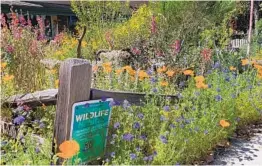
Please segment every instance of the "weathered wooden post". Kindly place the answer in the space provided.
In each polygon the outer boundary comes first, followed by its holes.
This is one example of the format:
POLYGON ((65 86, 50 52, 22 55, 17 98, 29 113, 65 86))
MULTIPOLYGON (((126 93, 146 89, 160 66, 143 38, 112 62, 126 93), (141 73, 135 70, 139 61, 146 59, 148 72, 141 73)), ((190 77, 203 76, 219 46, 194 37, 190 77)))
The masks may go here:
MULTIPOLYGON (((58 147, 64 140, 69 140, 70 136, 70 132, 72 116, 72 107, 74 103, 89 100, 90 96, 90 91, 92 76, 92 67, 88 60, 72 58, 73 59, 68 59, 63 62, 60 67, 59 76, 59 84, 56 115, 55 121, 54 134, 53 146, 55 142, 58 147)), ((58 150, 53 147, 53 152, 56 152, 58 150)))

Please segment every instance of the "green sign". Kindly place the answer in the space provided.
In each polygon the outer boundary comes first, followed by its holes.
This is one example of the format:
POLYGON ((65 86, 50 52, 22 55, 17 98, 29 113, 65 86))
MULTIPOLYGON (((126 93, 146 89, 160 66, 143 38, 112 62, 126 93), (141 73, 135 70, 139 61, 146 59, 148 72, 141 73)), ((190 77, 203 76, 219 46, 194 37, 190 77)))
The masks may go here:
MULTIPOLYGON (((73 104, 72 115, 71 132, 70 134, 71 138, 79 143, 80 147, 80 151, 77 158, 81 160, 81 164, 87 163, 87 162, 98 158, 104 155, 104 152, 106 144, 108 131, 108 127, 109 125, 111 112, 110 101, 114 101, 111 98, 104 101, 100 100, 94 100, 83 102, 73 104)), ((75 160, 76 156, 72 159, 75 160)))

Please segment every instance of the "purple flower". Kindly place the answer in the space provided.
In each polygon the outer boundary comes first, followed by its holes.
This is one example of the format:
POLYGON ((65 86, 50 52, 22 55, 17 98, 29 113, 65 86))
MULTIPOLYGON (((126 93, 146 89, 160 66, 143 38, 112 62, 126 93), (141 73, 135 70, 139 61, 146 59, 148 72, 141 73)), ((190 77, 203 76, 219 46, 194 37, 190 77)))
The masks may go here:
POLYGON ((165 144, 167 144, 167 142, 168 142, 166 137, 162 135, 160 137, 161 142, 165 144))
POLYGON ((160 120, 161 121, 163 121, 168 120, 162 115, 161 115, 160 120))
POLYGON ((171 123, 169 126, 171 128, 175 128, 176 126, 175 125, 171 123))
POLYGON ((136 151, 140 151, 141 150, 139 146, 137 148, 136 146, 136 151))
POLYGON ((39 126, 39 128, 44 128, 45 126, 45 125, 42 121, 39 126))
POLYGON ((221 89, 219 88, 216 89, 217 92, 221 92, 221 89))
POLYGON ((139 122, 135 122, 133 125, 134 130, 135 129, 139 129, 140 127, 140 123, 139 122))
POLYGON ((133 135, 129 133, 126 133, 122 136, 123 140, 128 141, 132 141, 134 139, 134 135, 133 135))
POLYGON ((25 121, 25 118, 23 116, 19 116, 14 119, 14 123, 20 125, 25 121))
POLYGON ((153 159, 153 155, 149 155, 151 156, 148 156, 148 161, 152 161, 153 159))
POLYGON ((226 77, 225 80, 225 81, 229 82, 230 81, 230 77, 226 77))
POLYGON ((208 84, 208 88, 211 88, 213 86, 210 84, 208 84))
POLYGON ((231 96, 233 99, 236 98, 236 94, 232 94, 231 96))
POLYGON ((148 69, 147 72, 148 75, 152 75, 153 74, 153 70, 152 69, 148 69))
POLYGON ((216 101, 218 102, 222 100, 222 99, 221 95, 216 95, 215 98, 216 101))
POLYGON ((126 109, 131 106, 129 102, 126 100, 124 100, 123 103, 123 108, 126 109))
POLYGON ((219 62, 215 62, 215 64, 213 66, 214 69, 216 69, 220 67, 220 63, 219 62))
POLYGON ((120 123, 118 122, 117 121, 114 125, 115 130, 116 129, 120 128, 120 123))
POLYGON ((169 106, 165 106, 162 108, 166 111, 170 111, 170 107, 169 106))
POLYGON ((137 116, 139 117, 137 118, 143 119, 144 117, 145 116, 141 113, 140 112, 137 116))
POLYGON ((182 80, 179 84, 179 88, 183 88, 185 86, 185 82, 183 81, 182 80))
POLYGON ((185 119, 185 123, 188 124, 192 123, 191 122, 190 119, 185 119))
POLYGON ((146 156, 142 159, 145 161, 149 160, 148 159, 148 157, 146 156))
POLYGON ((112 134, 112 138, 114 139, 118 136, 116 134, 112 134))
POLYGON ((147 136, 142 134, 140 137, 140 139, 145 140, 147 139, 147 136))
POLYGON ((40 151, 39 147, 36 147, 35 150, 36 153, 39 153, 40 151))
POLYGON ((115 152, 113 152, 109 155, 113 158, 115 157, 115 152))
POLYGON ((157 154, 157 152, 155 150, 153 153, 153 156, 156 156, 157 154))
POLYGON ((204 135, 207 135, 208 134, 208 130, 205 130, 204 133, 204 135))
POLYGON ((151 77, 150 80, 151 83, 156 83, 157 81, 157 79, 153 77, 151 77))
POLYGON ((131 161, 132 160, 136 159, 137 155, 135 153, 131 153, 130 156, 131 161))
POLYGON ((153 88, 152 91, 152 92, 157 93, 158 92, 157 88, 153 88))

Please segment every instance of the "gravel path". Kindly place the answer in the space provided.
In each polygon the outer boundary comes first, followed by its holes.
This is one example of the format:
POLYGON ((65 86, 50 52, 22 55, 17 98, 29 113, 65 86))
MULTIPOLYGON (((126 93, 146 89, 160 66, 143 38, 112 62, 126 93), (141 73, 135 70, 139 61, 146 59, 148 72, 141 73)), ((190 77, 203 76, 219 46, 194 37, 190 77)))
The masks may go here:
POLYGON ((262 166, 262 133, 256 133, 249 139, 251 140, 241 139, 239 138, 231 140, 231 146, 228 148, 224 149, 224 151, 215 155, 215 159, 212 164, 213 165, 258 165, 262 166))

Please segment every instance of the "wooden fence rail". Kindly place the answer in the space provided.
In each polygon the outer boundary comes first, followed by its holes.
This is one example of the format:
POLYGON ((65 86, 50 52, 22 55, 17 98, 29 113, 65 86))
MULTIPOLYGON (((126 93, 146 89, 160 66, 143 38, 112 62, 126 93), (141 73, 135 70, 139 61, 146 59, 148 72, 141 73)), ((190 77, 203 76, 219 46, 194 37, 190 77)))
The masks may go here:
MULTIPOLYGON (((16 105, 21 102, 24 104, 33 108, 44 105, 47 106, 52 105, 56 105, 58 93, 58 89, 46 89, 48 90, 39 91, 33 92, 35 93, 30 93, 22 95, 16 95, 12 96, 5 101, 1 106, 14 108, 18 106, 16 105)), ((135 93, 131 92, 115 91, 101 90, 99 89, 91 88, 90 93, 90 100, 94 100, 104 98, 104 97, 108 98, 112 98, 117 101, 122 102, 125 100, 129 101, 130 104, 138 105, 142 105, 142 102, 146 100, 146 94, 144 93, 135 93)), ((157 96, 166 97, 170 97, 171 100, 176 100, 179 98, 175 95, 159 95, 157 96)), ((157 94, 148 94, 149 97, 153 97, 157 94)))

